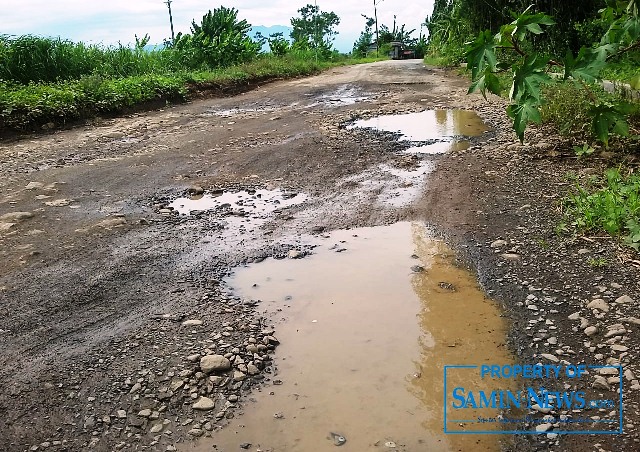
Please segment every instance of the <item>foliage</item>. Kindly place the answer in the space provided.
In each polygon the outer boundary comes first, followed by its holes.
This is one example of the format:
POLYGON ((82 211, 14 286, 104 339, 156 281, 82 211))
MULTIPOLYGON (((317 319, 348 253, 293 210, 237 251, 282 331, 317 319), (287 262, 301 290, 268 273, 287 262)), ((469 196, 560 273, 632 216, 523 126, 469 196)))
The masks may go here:
MULTIPOLYGON (((529 0, 435 0, 432 15, 425 20, 432 46, 429 53, 440 53, 452 57, 452 51, 458 50, 470 35, 475 36, 481 31, 488 30, 495 34, 501 25, 511 20, 511 11, 522 11, 533 3, 554 17, 559 24, 545 34, 533 37, 532 41, 536 47, 544 52, 557 56, 565 54, 568 48, 575 52, 582 46, 593 42, 589 35, 597 32, 597 25, 592 25, 600 9, 605 6, 605 0, 549 0, 534 2, 529 0)), ((599 32, 597 39, 603 34, 599 32)))
POLYGON ((74 80, 90 74, 97 74, 107 77, 125 77, 174 69, 170 55, 164 50, 147 51, 143 48, 148 42, 148 36, 137 40, 137 44, 133 49, 121 45, 117 47, 105 47, 72 42, 58 38, 47 38, 29 35, 18 37, 0 36, 0 80, 24 84, 35 82, 54 82, 60 80, 74 80))
POLYGON ((293 48, 301 50, 312 50, 317 52, 324 58, 328 58, 332 51, 333 41, 334 37, 337 33, 334 28, 340 24, 340 18, 333 12, 323 12, 315 5, 308 4, 298 10, 300 17, 291 18, 291 24, 293 28, 291 35, 293 42, 293 48))
MULTIPOLYGON (((589 110, 592 134, 607 146, 611 135, 627 136, 630 131, 625 117, 632 111, 623 103, 601 102, 588 86, 599 78, 601 72, 611 58, 640 46, 640 19, 617 5, 606 9, 603 13, 611 25, 597 47, 583 46, 576 55, 568 49, 562 61, 554 60, 537 51, 526 51, 530 46, 530 38, 544 34, 543 28, 556 24, 547 14, 533 12, 531 7, 515 17, 511 23, 502 26, 497 34, 493 35, 489 30, 482 32, 468 45, 467 56, 468 64, 472 71, 472 84, 468 92, 480 91, 486 98, 487 91, 499 94, 500 88, 496 75, 497 71, 508 70, 512 71, 512 84, 510 95, 511 104, 507 109, 507 113, 513 120, 513 127, 520 140, 524 141, 524 133, 528 124, 541 122, 540 108, 543 102, 540 86, 549 80, 545 70, 553 65, 564 69, 563 79, 579 82, 588 94, 593 104, 589 110), (511 64, 498 63, 497 49, 508 49, 519 58, 511 64)), ((628 5, 635 4, 633 0, 628 5)))
POLYGON ((427 17, 424 24, 428 30, 428 48, 427 55, 432 58, 442 58, 447 65, 452 65, 457 64, 464 60, 465 51, 464 44, 467 40, 471 32, 472 25, 470 21, 470 17, 464 16, 461 2, 450 2, 446 0, 436 0, 433 13, 431 17, 427 17))
POLYGON ((236 66, 212 70, 178 71, 164 75, 151 74, 121 78, 110 78, 99 75, 90 75, 74 81, 62 81, 54 83, 33 83, 26 85, 8 84, 0 81, 0 130, 29 130, 51 122, 58 125, 104 113, 116 113, 126 108, 134 108, 144 102, 169 100, 178 101, 187 99, 190 91, 196 92, 211 86, 222 89, 226 86, 237 86, 272 78, 293 77, 312 74, 326 68, 338 65, 360 63, 374 61, 370 59, 359 59, 337 58, 331 61, 316 61, 312 51, 292 51, 281 57, 266 55, 236 66))
POLYGON ((259 52, 261 44, 252 40, 248 35, 251 25, 245 20, 238 20, 238 10, 222 6, 204 15, 200 24, 192 21, 191 34, 178 33, 173 45, 182 63, 189 68, 197 68, 205 66, 211 68, 224 67, 248 61, 255 57, 259 52))
POLYGON ((375 19, 367 16, 363 14, 362 16, 365 18, 365 29, 361 33, 358 39, 354 44, 352 52, 353 55, 362 57, 366 56, 370 45, 372 44, 373 38, 373 33, 372 28, 375 23, 375 19))
POLYGON ((183 80, 178 77, 171 77, 156 75, 146 75, 115 79, 106 79, 96 75, 83 78, 77 81, 61 82, 53 84, 33 84, 15 87, 3 86, 0 92, 0 122, 9 128, 21 129, 32 124, 41 124, 49 122, 64 123, 68 121, 84 117, 89 110, 96 113, 117 111, 143 102, 161 98, 171 99, 184 97, 186 93, 183 80))
POLYGON ((394 15, 394 22, 393 27, 394 28, 390 29, 384 24, 379 27, 379 40, 381 45, 387 44, 392 42, 411 43, 412 39, 411 36, 415 31, 415 29, 409 30, 404 29, 407 25, 403 24, 399 27, 397 27, 394 15))
POLYGON ((585 143, 581 146, 574 146, 573 149, 575 153, 578 158, 585 156, 591 155, 596 150, 587 143, 585 143))
POLYGON ((623 175, 619 169, 608 169, 604 178, 597 187, 576 185, 575 192, 563 200, 563 204, 569 223, 577 230, 583 232, 595 232, 603 230, 614 236, 621 236, 628 245, 638 250, 640 249, 640 175, 633 173, 623 175))
POLYGON ((267 40, 269 44, 270 50, 273 55, 280 56, 284 56, 290 49, 290 45, 288 40, 283 37, 283 33, 272 33, 267 40))

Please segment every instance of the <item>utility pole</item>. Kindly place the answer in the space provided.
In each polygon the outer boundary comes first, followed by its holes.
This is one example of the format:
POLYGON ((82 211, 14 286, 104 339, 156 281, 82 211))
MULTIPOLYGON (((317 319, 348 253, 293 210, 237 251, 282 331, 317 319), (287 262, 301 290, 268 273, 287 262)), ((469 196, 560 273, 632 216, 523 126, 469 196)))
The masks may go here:
POLYGON ((378 29, 377 8, 377 4, 381 3, 384 0, 373 0, 374 6, 374 13, 376 29, 376 56, 379 57, 379 33, 378 29))
POLYGON ((315 5, 314 22, 314 27, 315 55, 316 65, 318 62, 318 27, 319 11, 317 5, 317 0, 315 0, 314 5, 315 5))
POLYGON ((164 2, 168 7, 170 21, 171 33, 172 44, 173 43, 175 42, 174 28, 173 23, 171 6, 172 0, 167 0, 164 2))

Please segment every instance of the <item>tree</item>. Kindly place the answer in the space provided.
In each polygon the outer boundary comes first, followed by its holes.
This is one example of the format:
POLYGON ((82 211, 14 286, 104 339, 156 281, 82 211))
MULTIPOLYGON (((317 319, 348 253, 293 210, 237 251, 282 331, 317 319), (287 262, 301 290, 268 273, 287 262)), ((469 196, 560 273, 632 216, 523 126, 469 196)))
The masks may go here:
POLYGON ((261 48, 261 44, 252 40, 248 35, 251 25, 245 20, 239 21, 237 17, 239 11, 234 8, 219 7, 204 15, 200 24, 192 20, 191 35, 178 33, 174 47, 180 52, 190 65, 195 67, 205 64, 212 68, 231 65, 247 61, 255 57, 261 48))
POLYGON ((278 32, 276 33, 270 34, 267 40, 269 44, 270 50, 273 55, 280 56, 284 56, 290 49, 290 45, 288 40, 283 37, 283 33, 278 32))
POLYGON ((293 42, 293 48, 304 50, 314 50, 320 52, 323 57, 327 57, 330 53, 332 49, 332 43, 337 32, 335 28, 340 22, 340 18, 333 12, 323 12, 315 5, 308 4, 298 10, 301 17, 297 17, 291 18, 291 24, 293 28, 291 35, 293 42))
POLYGON ((375 19, 362 14, 366 21, 365 24, 365 29, 361 33, 359 39, 354 43, 353 52, 352 50, 353 55, 362 57, 366 57, 370 45, 371 45, 373 37, 373 33, 372 28, 375 23, 375 19))

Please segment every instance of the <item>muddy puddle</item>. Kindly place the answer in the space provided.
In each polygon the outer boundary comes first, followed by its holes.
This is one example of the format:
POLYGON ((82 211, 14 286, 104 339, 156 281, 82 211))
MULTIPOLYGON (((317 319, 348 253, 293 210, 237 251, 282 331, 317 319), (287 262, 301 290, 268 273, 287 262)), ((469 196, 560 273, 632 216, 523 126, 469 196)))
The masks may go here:
POLYGON ((307 198, 307 194, 287 192, 278 189, 272 190, 261 189, 248 191, 223 191, 190 197, 181 197, 172 202, 169 207, 175 210, 181 215, 190 215, 191 213, 225 208, 229 209, 237 216, 258 218, 265 217, 277 210, 303 203, 307 198))
MULTIPOLYGON (((276 322, 276 334, 281 343, 275 354, 278 371, 261 391, 253 393, 250 400, 243 400, 244 414, 230 421, 228 426, 197 443, 183 446, 186 450, 316 452, 339 450, 350 451, 408 451, 499 450, 499 435, 444 435, 443 430, 444 365, 456 364, 510 363, 512 359, 503 345, 506 326, 496 305, 484 297, 471 274, 455 265, 453 253, 419 224, 399 223, 391 226, 337 231, 313 240, 318 242, 313 254, 302 259, 269 260, 240 269, 227 283, 235 293, 248 299, 261 300, 258 308, 270 314, 276 322)), ((464 383, 469 389, 477 384, 473 376, 464 375, 464 383)))
POLYGON ((412 153, 439 154, 454 150, 466 149, 469 145, 467 138, 481 135, 489 130, 487 126, 475 112, 466 110, 428 110, 423 112, 394 115, 385 115, 356 121, 347 128, 366 128, 398 134, 401 141, 407 141, 415 145, 405 152, 412 153))

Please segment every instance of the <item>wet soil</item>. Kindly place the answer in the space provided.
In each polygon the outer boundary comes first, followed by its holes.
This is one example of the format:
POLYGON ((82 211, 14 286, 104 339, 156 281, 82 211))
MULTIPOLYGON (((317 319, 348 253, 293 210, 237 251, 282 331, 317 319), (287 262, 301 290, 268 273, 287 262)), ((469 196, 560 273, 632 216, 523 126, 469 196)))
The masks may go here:
MULTIPOLYGON (((330 70, 316 77, 267 84, 235 97, 203 100, 42 136, 30 136, 0 143, 0 417, 0 450, 168 450, 190 447, 196 438, 209 445, 223 425, 237 426, 252 410, 251 396, 258 400, 274 388, 286 395, 287 381, 278 389, 276 373, 288 369, 284 356, 297 345, 278 334, 293 323, 279 323, 257 302, 227 290, 221 282, 238 266, 277 257, 303 265, 316 248, 306 237, 347 228, 383 226, 405 221, 427 223, 476 274, 485 293, 499 303, 508 322, 507 344, 516 361, 534 363, 553 357, 577 363, 624 365, 625 401, 624 435, 545 435, 500 437, 501 448, 523 450, 637 450, 638 432, 637 303, 621 296, 640 299, 636 258, 607 238, 557 236, 558 201, 570 186, 565 176, 569 170, 582 179, 614 162, 597 157, 586 164, 570 158, 569 146, 547 130, 535 130, 525 145, 518 144, 509 130, 501 100, 467 96, 467 81, 416 61, 392 61, 330 70), (356 121, 382 116, 446 110, 474 111, 490 129, 476 137, 453 134, 446 140, 418 141, 417 146, 449 146, 447 154, 404 152, 417 145, 390 132, 348 127, 356 121), (300 196, 301 203, 275 207, 280 198, 269 198, 262 213, 232 202, 192 209, 185 200, 201 194, 207 199, 221 193, 255 193, 261 190, 300 196), (608 312, 585 306, 596 297, 609 306, 608 312), (585 335, 585 325, 597 327, 594 335, 585 335), (184 215, 171 207, 185 206, 184 215)), ((435 332, 435 328, 419 310, 413 329, 435 332)), ((615 382, 587 391, 615 395, 615 382)), ((482 445, 452 446, 452 450, 484 450, 482 445)), ((490 340, 499 345, 506 339, 498 329, 490 340)), ((611 413, 598 411, 587 414, 606 419, 611 413)))

